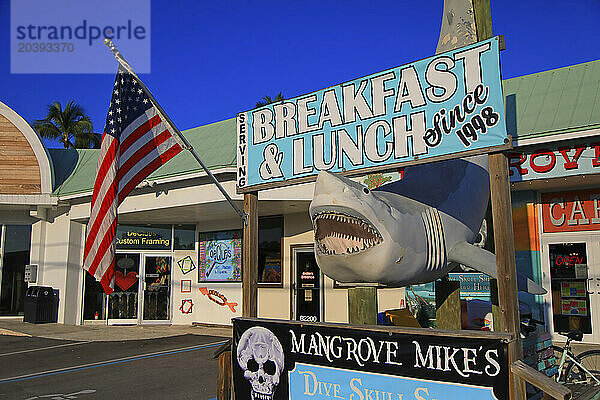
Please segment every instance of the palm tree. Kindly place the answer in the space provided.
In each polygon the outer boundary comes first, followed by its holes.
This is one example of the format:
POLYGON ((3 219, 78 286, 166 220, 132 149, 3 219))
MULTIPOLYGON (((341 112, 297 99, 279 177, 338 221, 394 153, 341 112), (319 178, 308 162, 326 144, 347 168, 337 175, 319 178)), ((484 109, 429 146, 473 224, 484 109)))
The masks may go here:
POLYGON ((57 101, 47 106, 47 116, 43 119, 34 121, 34 127, 42 138, 56 139, 66 148, 98 148, 100 144, 100 135, 93 132, 93 128, 91 120, 85 113, 82 107, 74 103, 74 101, 69 101, 63 110, 60 102, 57 101))
POLYGON ((279 92, 274 99, 267 95, 263 96, 261 100, 256 103, 256 108, 262 107, 268 104, 270 104, 276 102, 283 101, 284 99, 282 92, 279 92))

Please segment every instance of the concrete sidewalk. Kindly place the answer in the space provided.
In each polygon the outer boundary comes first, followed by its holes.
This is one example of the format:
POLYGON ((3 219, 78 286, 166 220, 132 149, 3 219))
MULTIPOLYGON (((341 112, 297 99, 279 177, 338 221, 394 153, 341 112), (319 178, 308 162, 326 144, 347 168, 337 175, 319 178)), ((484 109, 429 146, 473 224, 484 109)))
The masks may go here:
POLYGON ((79 341, 121 341, 151 339, 189 334, 228 337, 232 337, 232 327, 159 325, 109 326, 102 324, 82 325, 67 325, 54 323, 38 324, 25 323, 20 319, 0 319, 0 335, 25 336, 39 337, 53 339, 79 341))

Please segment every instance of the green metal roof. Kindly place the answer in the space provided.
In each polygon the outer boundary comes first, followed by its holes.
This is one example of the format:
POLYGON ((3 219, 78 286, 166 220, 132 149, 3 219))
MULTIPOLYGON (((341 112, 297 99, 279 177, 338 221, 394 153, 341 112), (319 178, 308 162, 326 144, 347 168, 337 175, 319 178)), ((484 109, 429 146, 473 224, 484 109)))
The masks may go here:
POLYGON ((503 89, 505 97, 507 128, 508 132, 517 140, 587 130, 600 127, 600 60, 594 61, 509 79, 503 81, 503 89))
MULTIPOLYGON (((600 127, 600 60, 590 62, 510 79, 502 81, 505 98, 507 127, 509 133, 515 138, 520 140, 524 139, 586 130, 600 127)), ((92 190, 99 150, 49 149, 55 172, 55 184, 54 195, 63 196, 89 192, 92 190)), ((213 169, 236 166, 235 136, 235 118, 215 123, 191 129, 183 132, 208 168, 213 169)), ((184 151, 149 176, 153 180, 201 172, 201 168, 195 161, 189 152, 184 151)))
MULTIPOLYGON (((48 149, 55 169, 55 188, 53 194, 59 196, 65 196, 88 192, 92 190, 95 177, 97 162, 100 150, 94 149, 48 149)), ((196 151, 206 166, 211 170, 228 167, 236 167, 235 128, 235 118, 223 121, 187 130, 182 132, 196 151)), ((188 151, 183 151, 167 163, 151 174, 148 179, 154 180, 195 173, 203 171, 201 167, 188 151)))

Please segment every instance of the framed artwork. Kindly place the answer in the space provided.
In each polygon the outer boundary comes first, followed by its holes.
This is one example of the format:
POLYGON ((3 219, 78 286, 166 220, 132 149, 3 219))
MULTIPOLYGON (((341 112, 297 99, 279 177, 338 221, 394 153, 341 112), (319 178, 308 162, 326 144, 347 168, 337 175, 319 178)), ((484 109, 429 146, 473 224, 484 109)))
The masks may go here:
POLYGON ((204 232, 199 234, 198 282, 241 282, 242 246, 242 230, 227 230, 229 231, 209 232, 204 232))
POLYGON ((191 293, 192 289, 191 288, 191 280, 181 280, 181 292, 184 293, 191 293))

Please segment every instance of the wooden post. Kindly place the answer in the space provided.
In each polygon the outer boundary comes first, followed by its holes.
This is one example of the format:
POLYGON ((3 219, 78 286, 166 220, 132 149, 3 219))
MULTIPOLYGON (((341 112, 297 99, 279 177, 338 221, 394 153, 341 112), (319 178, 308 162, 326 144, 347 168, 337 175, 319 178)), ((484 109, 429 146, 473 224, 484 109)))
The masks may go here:
POLYGON ((490 297, 492 309, 493 323, 493 331, 500 331, 500 311, 498 299, 498 284, 497 279, 490 279, 490 297))
POLYGON ((436 329, 461 330, 461 316, 460 293, 460 281, 437 280, 435 284, 436 316, 436 329))
POLYGON ((361 325, 377 325, 377 314, 378 310, 377 305, 377 287, 353 287, 348 289, 348 315, 350 324, 361 325))
POLYGON ((225 351, 219 355, 218 360, 218 369, 217 394, 217 400, 231 400, 232 379, 231 351, 225 351))
POLYGON ((248 214, 247 225, 244 226, 243 233, 243 249, 242 278, 242 316, 247 317, 257 317, 257 288, 258 266, 258 192, 244 193, 244 212, 248 214))
MULTIPOLYGON (((516 334, 516 340, 509 344, 509 364, 522 359, 522 351, 519 333, 520 328, 518 294, 516 280, 516 267, 510 189, 508 179, 508 159, 503 153, 489 155, 490 184, 492 210, 494 226, 494 234, 496 257, 498 296, 499 320, 499 332, 511 332, 516 334)), ((511 399, 520 399, 525 398, 525 392, 524 381, 513 374, 510 374, 512 384, 511 399)))
MULTIPOLYGON (((516 268, 511 198, 509 180, 508 159, 504 153, 489 154, 490 192, 490 198, 493 220, 497 275, 499 318, 498 325, 501 332, 510 332, 515 333, 516 340, 509 344, 509 363, 523 359, 519 333, 520 323, 519 318, 518 295, 516 280, 516 268)), ((490 0, 473 0, 473 6, 478 40, 490 39, 493 35, 490 0)), ((510 399, 525 399, 525 386, 524 381, 514 374, 510 373, 510 399)))

